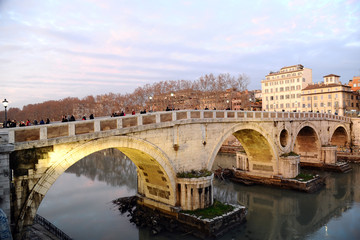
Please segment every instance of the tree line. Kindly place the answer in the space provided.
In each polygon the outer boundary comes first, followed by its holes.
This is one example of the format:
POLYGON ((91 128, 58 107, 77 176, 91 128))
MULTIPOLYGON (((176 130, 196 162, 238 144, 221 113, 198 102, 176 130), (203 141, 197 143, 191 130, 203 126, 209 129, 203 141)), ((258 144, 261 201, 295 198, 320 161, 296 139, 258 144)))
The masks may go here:
MULTIPOLYGON (((144 86, 136 88, 133 92, 124 94, 120 93, 111 93, 93 96, 91 95, 80 99, 76 97, 69 97, 59 100, 51 100, 40 103, 24 105, 23 109, 9 107, 8 112, 8 118, 12 120, 25 121, 28 119, 31 121, 49 118, 52 121, 60 121, 63 115, 73 115, 78 119, 85 115, 86 116, 93 114, 96 116, 109 116, 113 113, 122 110, 128 113, 133 109, 137 112, 146 107, 150 96, 155 96, 167 94, 171 92, 175 93, 180 91, 184 92, 188 91, 194 93, 200 94, 203 96, 207 94, 212 95, 231 89, 234 91, 242 91, 246 90, 249 82, 248 77, 244 74, 240 74, 236 76, 227 73, 218 75, 210 74, 202 75, 198 80, 173 80, 161 81, 150 84, 145 84, 144 86)), ((1 122, 4 122, 4 113, 0 114, 1 122)))

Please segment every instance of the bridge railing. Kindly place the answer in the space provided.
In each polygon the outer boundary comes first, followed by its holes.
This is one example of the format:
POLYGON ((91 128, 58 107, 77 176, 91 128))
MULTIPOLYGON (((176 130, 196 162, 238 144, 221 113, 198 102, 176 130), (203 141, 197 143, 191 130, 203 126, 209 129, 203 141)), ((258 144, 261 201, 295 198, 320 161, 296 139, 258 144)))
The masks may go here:
POLYGON ((144 126, 152 124, 161 124, 169 122, 174 122, 187 120, 192 121, 265 121, 290 120, 326 120, 346 122, 351 122, 350 118, 346 117, 324 113, 296 112, 276 112, 254 111, 211 110, 178 110, 180 111, 158 112, 117 117, 99 118, 93 120, 89 120, 60 123, 12 128, 6 130, 9 132, 9 143, 17 143, 53 139, 61 138, 106 131, 120 129, 144 126))

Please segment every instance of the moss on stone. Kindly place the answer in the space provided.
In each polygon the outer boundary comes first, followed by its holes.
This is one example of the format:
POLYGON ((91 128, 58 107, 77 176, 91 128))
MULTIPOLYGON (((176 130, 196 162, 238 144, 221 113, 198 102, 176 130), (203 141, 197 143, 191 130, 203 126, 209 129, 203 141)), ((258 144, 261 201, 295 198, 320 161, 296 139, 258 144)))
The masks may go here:
POLYGON ((221 216, 225 214, 234 210, 234 206, 227 204, 221 203, 220 201, 214 200, 214 204, 211 206, 207 208, 194 210, 192 211, 180 211, 183 213, 194 215, 202 219, 211 219, 216 217, 221 216))
POLYGON ((314 179, 315 176, 311 174, 302 173, 298 174, 295 178, 297 180, 306 182, 307 181, 314 179))
POLYGON ((300 156, 296 153, 291 151, 292 152, 282 154, 281 157, 297 156, 300 156))
POLYGON ((177 173, 177 177, 180 178, 197 178, 211 176, 212 174, 212 172, 205 169, 202 169, 202 170, 195 171, 197 170, 193 170, 186 172, 181 172, 177 173))

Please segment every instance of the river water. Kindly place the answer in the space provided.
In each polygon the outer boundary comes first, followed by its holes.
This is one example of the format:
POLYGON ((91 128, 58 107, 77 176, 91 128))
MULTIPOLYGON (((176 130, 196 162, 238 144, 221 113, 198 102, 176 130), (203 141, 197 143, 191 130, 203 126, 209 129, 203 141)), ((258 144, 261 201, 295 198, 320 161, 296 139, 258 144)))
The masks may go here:
MULTIPOLYGON (((244 205, 248 209, 247 222, 231 231, 219 239, 223 240, 238 239, 360 239, 360 165, 352 164, 353 171, 345 174, 321 172, 315 172, 326 177, 326 186, 320 191, 312 194, 263 186, 246 186, 226 181, 214 180, 214 197, 220 201, 244 205)), ((140 229, 130 222, 127 215, 121 215, 111 201, 119 197, 132 196, 136 194, 136 168, 133 163, 117 150, 109 149, 90 155, 76 163, 63 174, 59 178, 50 189, 43 200, 38 210, 39 214, 47 219, 74 239, 139 239, 143 240, 152 239, 198 239, 188 234, 164 232, 158 235, 153 236, 148 229, 140 229)), ((231 164, 233 157, 228 154, 219 154, 215 166, 222 163, 231 164)))

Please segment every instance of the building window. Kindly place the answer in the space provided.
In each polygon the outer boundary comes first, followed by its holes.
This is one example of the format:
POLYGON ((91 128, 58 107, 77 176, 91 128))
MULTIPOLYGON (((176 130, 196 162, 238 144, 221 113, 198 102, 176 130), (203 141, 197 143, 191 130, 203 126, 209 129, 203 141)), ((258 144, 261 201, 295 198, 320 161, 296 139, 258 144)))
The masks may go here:
POLYGON ((331 99, 331 94, 329 94, 328 97, 328 99, 331 99))
POLYGON ((314 96, 314 100, 317 100, 317 96, 314 96))
POLYGON ((328 107, 331 107, 331 102, 328 102, 328 107))
POLYGON ((303 104, 303 108, 307 107, 306 106, 306 104, 303 104))
POLYGON ((314 103, 314 107, 317 107, 317 103, 314 103))
POLYGON ((270 99, 271 101, 274 100, 273 96, 270 96, 270 99))

